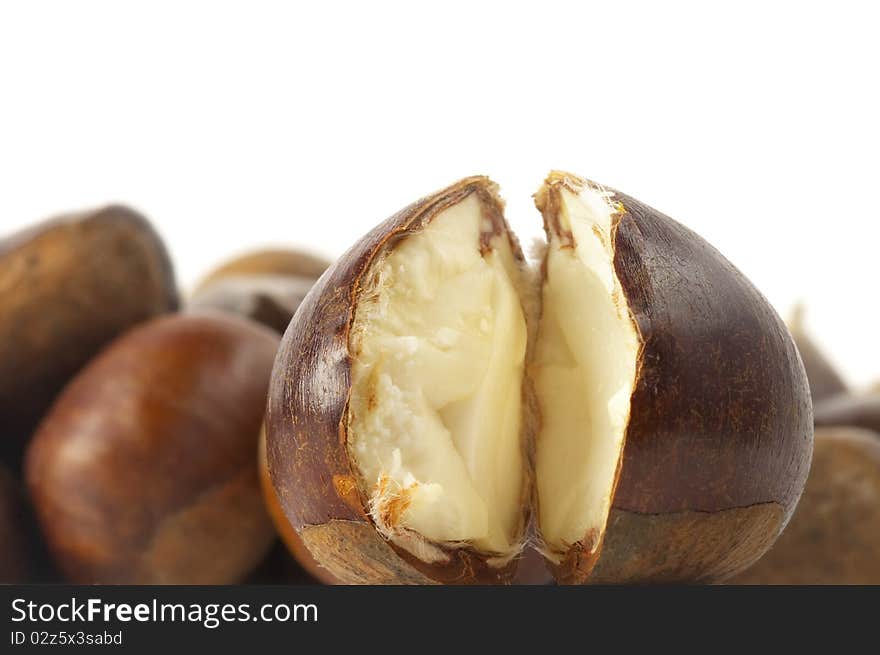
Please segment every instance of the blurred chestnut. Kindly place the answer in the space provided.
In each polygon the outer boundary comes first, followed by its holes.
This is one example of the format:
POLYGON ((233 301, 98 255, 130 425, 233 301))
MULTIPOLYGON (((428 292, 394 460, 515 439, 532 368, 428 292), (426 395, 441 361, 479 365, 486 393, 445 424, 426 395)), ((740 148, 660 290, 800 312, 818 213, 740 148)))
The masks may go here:
POLYGON ((110 206, 95 210, 60 216, 0 241, 0 295, 3 299, 3 312, 0 321, 0 414, 3 418, 3 434, 0 443, 0 454, 16 468, 24 445, 38 421, 67 380, 108 342, 138 322, 175 309, 178 302, 173 272, 168 254, 158 235, 143 216, 123 206, 110 206))
POLYGON ((197 311, 214 309, 247 317, 283 333, 302 300, 329 264, 319 257, 297 250, 267 250, 247 254, 228 262, 206 276, 197 286, 187 304, 188 311, 197 311))
POLYGON ((567 173, 553 172, 535 196, 549 242, 538 275, 530 271, 505 219, 495 183, 473 176, 409 205, 364 236, 328 270, 304 300, 283 338, 272 376, 266 419, 268 468, 284 515, 319 563, 346 583, 507 583, 516 581, 531 522, 537 526, 537 546, 560 583, 697 582, 722 580, 748 567, 770 547, 794 511, 809 469, 813 426, 808 381, 791 336, 769 303, 731 263, 699 236, 663 214, 619 192, 567 173))
POLYGON ((805 490, 792 519, 772 549, 752 567, 730 582, 738 584, 880 584, 880 435, 854 427, 816 428, 812 466, 805 490))
POLYGON ((260 275, 295 277, 317 280, 331 263, 322 257, 301 250, 289 249, 266 249, 243 254, 222 264, 206 275, 196 286, 196 292, 225 277, 262 276, 260 275))
POLYGON ((880 393, 855 394, 851 393, 842 393, 825 399, 815 404, 814 411, 814 418, 816 426, 847 426, 864 428, 880 435, 880 393))
POLYGON ((205 286, 191 297, 187 305, 187 311, 198 312, 205 310, 220 311, 242 316, 260 323, 280 333, 285 331, 294 313, 314 283, 314 279, 297 277, 261 275, 223 277, 205 286))
POLYGON ((247 320, 219 314, 199 316, 178 315, 156 319, 128 332, 87 365, 63 391, 36 432, 26 457, 26 480, 41 526, 56 562, 69 580, 82 583, 129 583, 224 584, 239 581, 262 560, 274 539, 274 531, 263 504, 255 458, 270 371, 279 338, 274 332, 247 320))

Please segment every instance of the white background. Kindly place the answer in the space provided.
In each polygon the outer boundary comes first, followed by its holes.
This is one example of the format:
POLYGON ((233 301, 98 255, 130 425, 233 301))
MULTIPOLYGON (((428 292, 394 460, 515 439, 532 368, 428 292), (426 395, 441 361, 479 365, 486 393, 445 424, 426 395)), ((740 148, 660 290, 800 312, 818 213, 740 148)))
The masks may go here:
POLYGON ((702 234, 741 268, 785 315, 798 299, 807 303, 809 326, 855 384, 880 378, 880 307, 877 303, 880 123, 878 19, 870 3, 698 3, 476 2, 157 2, 5 2, 0 7, 0 234, 54 213, 114 201, 128 202, 147 214, 167 240, 185 288, 219 260, 255 245, 302 244, 329 255, 339 254, 372 225, 411 201, 470 173, 488 173, 503 186, 511 220, 526 242, 540 227, 529 197, 550 168, 564 168, 620 189, 666 212, 702 234))

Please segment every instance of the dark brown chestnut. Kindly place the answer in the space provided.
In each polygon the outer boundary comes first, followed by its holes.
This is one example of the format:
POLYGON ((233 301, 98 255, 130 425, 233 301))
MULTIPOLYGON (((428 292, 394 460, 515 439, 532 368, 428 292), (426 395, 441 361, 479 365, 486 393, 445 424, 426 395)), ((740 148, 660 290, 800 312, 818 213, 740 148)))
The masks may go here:
POLYGON ((754 565, 730 582, 738 584, 880 584, 880 436, 872 432, 848 427, 816 428, 814 452, 811 470, 804 493, 793 517, 773 548, 754 565))
POLYGON ((125 207, 111 206, 100 209, 60 216, 0 241, 0 294, 3 298, 3 312, 0 321, 0 415, 3 419, 0 454, 17 469, 23 447, 44 411, 71 376, 106 344, 134 324, 177 308, 177 293, 170 259, 159 237, 144 217, 125 207))
POLYGON ((279 337, 267 328, 238 317, 177 315, 156 319, 134 329, 109 346, 73 379, 56 401, 32 440, 26 459, 26 480, 41 527, 57 564, 70 581, 82 583, 181 584, 225 584, 239 581, 261 561, 275 537, 262 501, 256 456, 269 376, 279 337))
POLYGON ((340 583, 330 572, 316 561, 285 517, 279 503, 276 492, 269 475, 266 451, 265 431, 261 430, 258 454, 258 460, 261 488, 268 513, 271 518, 281 540, 288 551, 288 557, 292 557, 298 566, 314 581, 329 585, 340 583))
POLYGON ((552 173, 536 196, 549 242, 539 271, 530 271, 504 219, 495 185, 484 177, 471 177, 409 206, 368 233, 330 268, 302 304, 286 333, 273 370, 267 413, 267 448, 270 473, 284 514, 317 561, 347 583, 513 583, 530 524, 536 525, 539 548, 560 583, 686 582, 722 580, 749 566, 769 548, 793 512, 808 472, 812 442, 812 413, 806 374, 789 332, 762 295, 720 253, 693 232, 631 197, 569 174, 552 173))

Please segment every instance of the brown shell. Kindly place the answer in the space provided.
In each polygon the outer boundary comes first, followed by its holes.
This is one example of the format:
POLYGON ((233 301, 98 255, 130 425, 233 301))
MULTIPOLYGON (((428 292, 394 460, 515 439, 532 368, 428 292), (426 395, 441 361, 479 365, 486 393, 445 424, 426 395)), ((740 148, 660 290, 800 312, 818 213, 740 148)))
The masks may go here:
POLYGON ((506 233, 518 258, 523 257, 503 218, 493 183, 484 177, 471 177, 405 208, 372 230, 345 254, 326 273, 307 296, 285 334, 272 376, 267 413, 268 466, 285 514, 316 558, 344 582, 393 583, 405 582, 494 583, 511 580, 515 563, 497 568, 488 564, 486 555, 464 547, 437 546, 438 561, 426 562, 379 535, 365 509, 366 505, 347 452, 347 408, 349 396, 351 363, 349 332, 359 299, 362 279, 369 268, 402 239, 423 229, 438 213, 476 192, 497 235, 506 233))
POLYGON ((69 581, 84 583, 136 583, 224 584, 238 581, 260 562, 274 539, 274 530, 264 508, 258 477, 256 455, 268 381, 279 337, 269 329, 237 317, 176 315, 157 319, 127 333, 94 359, 64 390, 37 431, 27 453, 26 469, 28 488, 44 534, 55 559, 69 581))
POLYGON ((261 430, 258 452, 258 463, 261 488, 267 511, 288 553, 302 569, 304 574, 321 583, 330 585, 339 584, 339 580, 317 562, 305 546, 302 541, 285 516, 280 504, 269 474, 266 447, 265 431, 261 430))
MULTIPOLYGON (((812 447, 812 415, 809 388, 803 366, 787 329, 767 301, 735 267, 701 237, 665 215, 621 193, 608 189, 619 206, 614 229, 614 267, 642 342, 628 428, 604 547, 590 555, 577 543, 557 571, 560 582, 586 581, 595 564, 597 579, 604 582, 641 581, 691 581, 721 579, 748 566, 770 546, 793 512, 808 473, 812 447)), ((561 173, 550 176, 546 195, 538 197, 548 230, 555 229, 552 220, 554 187, 569 186, 577 192, 587 181, 561 173)))
POLYGON ((772 549, 753 566, 729 582, 737 584, 880 584, 880 437, 875 433, 855 428, 835 427, 831 428, 817 428, 812 466, 804 493, 790 522, 772 549))
POLYGON ((880 434, 880 393, 874 393, 861 395, 845 393, 830 397, 816 403, 814 410, 814 420, 816 426, 847 426, 858 427, 873 431, 880 434))
POLYGON ((0 241, 0 295, 3 299, 3 314, 0 320, 0 415, 3 425, 0 454, 18 468, 21 449, 44 412, 69 378, 108 342, 136 323, 175 309, 178 303, 172 266, 161 240, 144 217, 125 207, 111 206, 102 209, 58 217, 0 241))

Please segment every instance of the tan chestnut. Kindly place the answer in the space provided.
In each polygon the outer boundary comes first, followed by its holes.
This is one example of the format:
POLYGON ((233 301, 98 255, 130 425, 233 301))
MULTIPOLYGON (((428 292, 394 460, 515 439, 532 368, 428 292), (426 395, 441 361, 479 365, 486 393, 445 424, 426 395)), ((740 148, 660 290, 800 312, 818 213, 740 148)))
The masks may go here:
POLYGON ((29 582, 30 566, 27 542, 27 530, 24 513, 24 500, 19 483, 11 472, 0 463, 0 584, 22 583, 29 582))
POLYGON ((260 562, 274 539, 274 530, 263 505, 255 458, 270 371, 279 336, 264 327, 237 317, 176 315, 153 320, 128 332, 96 357, 63 391, 38 429, 26 454, 26 477, 31 498, 53 556, 68 580, 81 583, 184 584, 225 584, 239 581, 260 562))
POLYGON ((295 277, 317 280, 330 265, 329 261, 320 256, 299 249, 266 249, 246 253, 225 262, 203 277, 196 287, 196 292, 225 277, 263 276, 261 275, 295 277))
POLYGON ((812 466, 805 490, 792 519, 772 549, 753 566, 730 582, 738 584, 880 584, 880 435, 854 427, 816 428, 812 466))
POLYGON ((22 447, 38 421, 67 380, 108 342, 138 322, 177 308, 177 295, 171 263, 162 241, 144 217, 126 207, 110 206, 100 209, 60 216, 0 241, 0 295, 3 299, 3 312, 0 321, 0 416, 4 417, 0 453, 17 467, 22 447))
POLYGON ((880 393, 857 394, 853 393, 842 393, 824 399, 816 404, 814 408, 814 418, 816 426, 847 426, 864 428, 880 434, 880 393))
POLYGON ((805 312, 803 305, 796 306, 788 323, 792 336, 799 351, 809 382, 813 403, 817 403, 825 399, 848 391, 847 385, 839 372, 827 356, 816 343, 806 328, 804 316, 805 312))
POLYGON ((315 581, 330 585, 340 583, 329 571, 318 563, 307 549, 298 535, 284 516, 276 492, 269 475, 266 453, 265 431, 261 430, 258 453, 258 462, 261 487, 267 511, 275 526, 279 536, 290 554, 299 566, 315 581))
POLYGON ((692 231, 631 197, 569 174, 555 172, 535 195, 549 241, 539 272, 530 271, 504 219, 495 184, 474 176, 410 205, 368 233, 332 266, 304 301, 283 338, 272 376, 266 422, 269 469, 286 517, 317 561, 348 583, 503 583, 515 581, 529 525, 534 522, 540 550, 560 583, 685 582, 721 580, 747 567, 769 548, 794 510, 808 472, 812 442, 812 414, 806 375, 788 330, 761 294, 721 254, 692 231))

